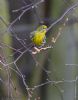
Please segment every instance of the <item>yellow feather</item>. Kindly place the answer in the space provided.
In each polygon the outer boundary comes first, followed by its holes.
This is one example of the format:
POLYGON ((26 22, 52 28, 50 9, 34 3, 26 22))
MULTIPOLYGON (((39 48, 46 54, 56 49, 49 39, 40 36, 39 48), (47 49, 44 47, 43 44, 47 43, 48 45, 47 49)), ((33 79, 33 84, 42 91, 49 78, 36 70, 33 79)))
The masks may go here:
POLYGON ((38 27, 39 28, 35 31, 33 36, 31 40, 32 40, 32 41, 36 46, 40 46, 43 45, 43 42, 46 36, 45 37, 47 26, 45 25, 40 25, 42 26, 38 27))

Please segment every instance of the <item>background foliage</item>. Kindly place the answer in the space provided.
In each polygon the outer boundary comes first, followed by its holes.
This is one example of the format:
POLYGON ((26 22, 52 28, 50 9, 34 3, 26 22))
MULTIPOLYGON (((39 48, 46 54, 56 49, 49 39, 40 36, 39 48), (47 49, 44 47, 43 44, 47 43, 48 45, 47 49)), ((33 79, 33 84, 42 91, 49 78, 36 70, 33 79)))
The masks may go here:
POLYGON ((78 73, 78 60, 77 62, 78 56, 78 52, 77 54, 78 48, 78 7, 75 7, 77 8, 71 10, 64 18, 47 32, 46 37, 46 41, 45 47, 49 45, 53 46, 54 47, 46 50, 43 50, 35 55, 29 52, 30 45, 29 47, 30 41, 30 33, 34 31, 39 25, 46 24, 49 28, 52 24, 52 23, 59 19, 66 10, 67 9, 78 2, 77 0, 68 0, 70 1, 64 0, 45 0, 44 2, 39 0, 0 0, 0 30, 0 96, 1 100, 77 100, 78 98, 77 94, 78 94, 77 84, 78 78, 77 79, 78 73), (61 34, 55 43, 52 43, 52 37, 56 38, 59 32, 61 33, 61 34), (21 16, 20 14, 24 11, 26 12, 21 16), (6 22, 7 24, 6 26, 3 20, 3 18, 6 22), (39 3, 40 4, 36 5, 38 1, 39 3), (19 9, 19 11, 16 10, 19 9), (65 20, 68 19, 68 21, 65 20))

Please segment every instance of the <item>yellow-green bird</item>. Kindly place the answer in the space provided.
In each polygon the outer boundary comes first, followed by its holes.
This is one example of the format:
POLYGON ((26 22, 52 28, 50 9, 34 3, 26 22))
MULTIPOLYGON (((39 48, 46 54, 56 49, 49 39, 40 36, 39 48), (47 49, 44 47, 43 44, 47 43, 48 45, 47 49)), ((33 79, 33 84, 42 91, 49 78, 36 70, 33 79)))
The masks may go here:
POLYGON ((45 41, 46 37, 47 27, 46 25, 42 25, 38 27, 37 30, 32 33, 31 34, 31 39, 33 43, 37 46, 41 46, 44 45, 44 44, 46 40, 45 41))

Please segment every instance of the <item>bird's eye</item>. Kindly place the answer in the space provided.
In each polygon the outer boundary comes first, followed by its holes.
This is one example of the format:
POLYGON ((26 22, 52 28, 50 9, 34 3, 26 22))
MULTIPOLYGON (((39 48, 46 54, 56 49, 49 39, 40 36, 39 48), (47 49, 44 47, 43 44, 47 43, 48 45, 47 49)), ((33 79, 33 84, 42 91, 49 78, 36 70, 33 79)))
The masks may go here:
POLYGON ((43 25, 43 29, 47 29, 47 26, 43 25))

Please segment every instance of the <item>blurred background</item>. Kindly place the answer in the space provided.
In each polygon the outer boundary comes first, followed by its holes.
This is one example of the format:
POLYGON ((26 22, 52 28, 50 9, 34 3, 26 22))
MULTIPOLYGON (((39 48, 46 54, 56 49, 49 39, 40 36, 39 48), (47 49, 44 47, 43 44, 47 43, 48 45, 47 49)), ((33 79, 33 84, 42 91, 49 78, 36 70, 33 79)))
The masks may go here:
POLYGON ((78 0, 27 0, 0 0, 0 100, 78 100, 78 82, 77 78, 78 74, 78 44, 78 7, 77 7, 71 11, 58 23, 49 30, 46 35, 46 42, 45 47, 49 45, 53 46, 53 48, 41 51, 42 52, 35 54, 37 55, 32 55, 29 51, 31 41, 30 38, 30 33, 34 31, 40 25, 44 24, 48 26, 48 27, 59 18, 60 18, 65 11, 74 4, 78 3, 78 0), (52 43, 52 37, 56 38, 59 32, 61 32, 61 34, 54 45, 54 43, 52 43), (33 88, 29 91, 27 91, 27 87, 25 86, 25 82, 29 88, 33 88), (31 96, 32 97, 28 97, 28 92, 30 92, 31 96), (66 22, 67 17, 68 21, 66 22))

